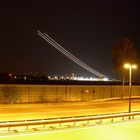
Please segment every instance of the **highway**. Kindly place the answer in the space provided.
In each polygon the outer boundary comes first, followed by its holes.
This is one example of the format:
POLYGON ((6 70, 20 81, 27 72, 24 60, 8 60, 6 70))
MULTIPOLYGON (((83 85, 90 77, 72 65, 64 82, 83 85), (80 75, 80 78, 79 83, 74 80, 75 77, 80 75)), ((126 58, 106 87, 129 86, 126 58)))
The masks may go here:
MULTIPOLYGON (((112 124, 110 120, 106 120, 108 121, 101 124, 95 125, 97 123, 93 122, 95 123, 89 125, 83 126, 83 123, 79 124, 77 124, 75 128, 72 123, 68 128, 69 124, 64 124, 61 128, 57 129, 58 125, 59 124, 56 124, 55 128, 47 126, 46 129, 42 128, 42 125, 38 127, 34 126, 29 128, 29 130, 25 130, 26 128, 25 126, 20 128, 12 128, 9 133, 6 128, 3 132, 2 128, 0 134, 0 139, 12 140, 18 140, 16 139, 25 140, 39 139, 43 140, 47 139, 56 140, 70 139, 83 140, 87 139, 90 140, 92 139, 97 140, 109 139, 118 140, 130 140, 134 139, 137 140, 140 136, 140 134, 135 132, 138 132, 140 128, 140 121, 138 117, 138 119, 129 121, 128 118, 123 121, 117 120, 113 123, 112 124)), ((64 103, 57 103, 35 104, 12 104, 8 105, 4 104, 0 106, 0 120, 3 121, 11 121, 18 120, 52 118, 64 117, 77 116, 90 115, 110 113, 127 112, 128 110, 128 100, 110 100, 108 101, 86 102, 64 103)), ((140 110, 140 100, 136 99, 138 100, 132 100, 132 111, 136 111, 140 110)))
MULTIPOLYGON (((0 108, 0 120, 2 121, 17 120, 36 119, 47 118, 66 117, 73 116, 90 115, 99 114, 110 113, 127 112, 128 110, 128 101, 126 100, 123 101, 117 100, 113 101, 105 101, 95 102, 91 102, 85 103, 87 102, 79 103, 57 103, 39 104, 21 104, 5 105, 1 105, 0 108)), ((132 103, 132 111, 136 111, 140 110, 140 105, 139 100, 133 100, 132 103)))

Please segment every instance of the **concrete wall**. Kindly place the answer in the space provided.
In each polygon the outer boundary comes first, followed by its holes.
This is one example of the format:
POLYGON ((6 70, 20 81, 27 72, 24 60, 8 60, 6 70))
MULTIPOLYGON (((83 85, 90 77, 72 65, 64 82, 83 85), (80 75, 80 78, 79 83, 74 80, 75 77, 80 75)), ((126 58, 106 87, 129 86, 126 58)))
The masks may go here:
MULTIPOLYGON (((95 85, 89 86, 85 85, 27 85, 1 84, 0 87, 0 103, 26 103, 45 102, 51 102, 70 101, 88 101, 100 99, 111 98, 121 97, 122 92, 123 90, 122 86, 106 85, 100 86, 102 85, 95 85)), ((140 96, 140 86, 132 86, 132 96, 140 96)), ((125 86, 124 91, 124 97, 128 97, 128 86, 125 86)))

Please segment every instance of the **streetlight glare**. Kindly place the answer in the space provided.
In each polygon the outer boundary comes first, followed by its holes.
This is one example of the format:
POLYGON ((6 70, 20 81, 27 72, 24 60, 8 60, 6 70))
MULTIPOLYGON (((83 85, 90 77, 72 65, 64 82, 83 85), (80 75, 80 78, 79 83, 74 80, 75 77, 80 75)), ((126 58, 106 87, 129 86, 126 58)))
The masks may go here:
POLYGON ((135 64, 126 63, 125 65, 124 63, 124 68, 130 69, 128 68, 136 69, 137 67, 137 65, 135 64))
POLYGON ((138 68, 137 67, 137 65, 132 65, 131 67, 134 69, 138 68))
POLYGON ((125 63, 127 64, 124 64, 124 68, 129 68, 131 65, 129 63, 125 63))

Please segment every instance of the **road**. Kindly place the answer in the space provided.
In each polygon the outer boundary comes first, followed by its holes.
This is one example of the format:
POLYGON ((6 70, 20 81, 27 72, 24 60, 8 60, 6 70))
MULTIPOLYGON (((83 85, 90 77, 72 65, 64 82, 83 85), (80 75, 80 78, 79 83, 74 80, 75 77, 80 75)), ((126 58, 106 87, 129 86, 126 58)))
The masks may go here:
MULTIPOLYGON (((22 104, 4 105, 0 105, 0 120, 3 121, 15 120, 36 119, 58 117, 84 115, 91 115, 98 114, 111 113, 124 112, 128 111, 128 101, 126 100, 121 101, 119 100, 116 100, 112 101, 102 101, 98 102, 68 103, 59 103, 37 104, 22 104)), ((136 120, 130 121, 126 120, 122 122, 117 122, 110 124, 110 120, 107 124, 88 126, 84 127, 80 127, 65 128, 53 130, 45 130, 45 129, 41 131, 29 131, 14 133, 13 132, 5 135, 3 134, 0 135, 0 139, 11 140, 19 140, 17 139, 24 140, 28 140, 39 139, 44 140, 48 139, 55 140, 63 140, 67 139, 82 140, 88 139, 89 140, 93 139, 96 140, 110 139, 117 140, 130 140, 134 139, 135 140, 140 139, 140 133, 139 135, 140 125, 140 120, 136 120)), ((140 100, 133 100, 132 103, 132 111, 136 111, 140 110, 140 100)))
MULTIPOLYGON (((90 115, 108 113, 127 112, 128 110, 128 102, 127 100, 119 101, 121 100, 113 101, 103 101, 97 102, 79 103, 60 103, 36 104, 22 104, 4 105, 0 105, 0 119, 1 121, 18 120, 32 119, 51 118, 60 117, 84 115, 90 115)), ((135 111, 140 110, 140 105, 139 100, 133 100, 132 103, 132 110, 135 111)))

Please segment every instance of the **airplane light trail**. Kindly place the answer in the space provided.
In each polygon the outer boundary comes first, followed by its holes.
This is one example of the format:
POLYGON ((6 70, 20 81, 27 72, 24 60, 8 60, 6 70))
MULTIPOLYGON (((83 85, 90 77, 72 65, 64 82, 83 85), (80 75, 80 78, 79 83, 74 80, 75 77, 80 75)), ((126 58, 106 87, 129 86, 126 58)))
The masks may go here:
POLYGON ((55 48, 65 55, 66 56, 77 64, 93 74, 101 78, 106 77, 106 76, 95 70, 90 67, 79 59, 65 49, 59 44, 45 33, 44 34, 38 30, 37 33, 37 34, 50 44, 55 48))

